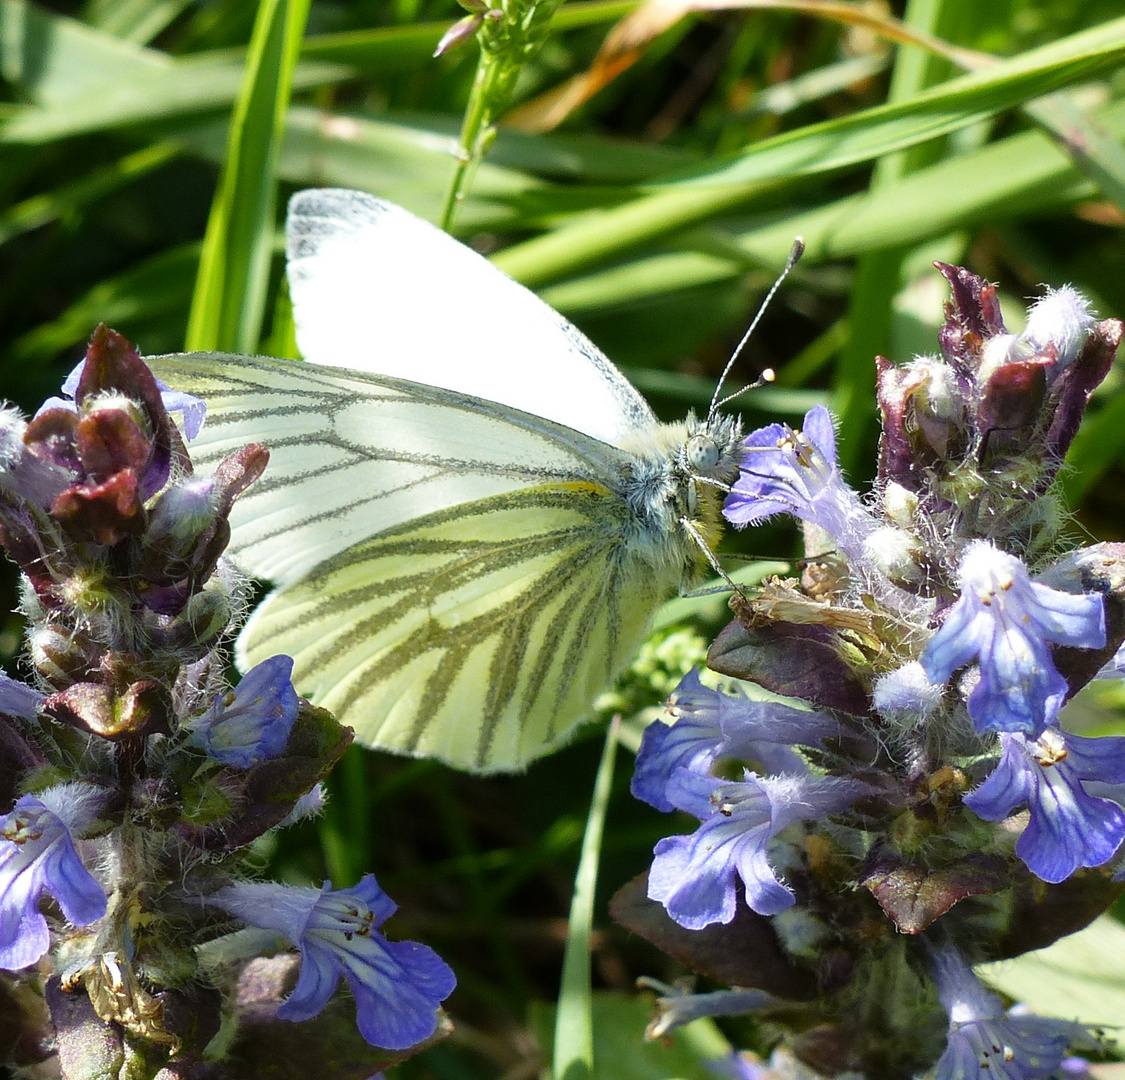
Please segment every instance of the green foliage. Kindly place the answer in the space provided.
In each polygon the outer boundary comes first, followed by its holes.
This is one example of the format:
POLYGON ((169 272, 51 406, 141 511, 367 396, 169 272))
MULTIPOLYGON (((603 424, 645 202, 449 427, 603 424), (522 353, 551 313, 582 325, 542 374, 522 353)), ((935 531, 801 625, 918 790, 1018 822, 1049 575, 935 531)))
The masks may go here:
POLYGON ((1085 929, 1046 948, 1011 960, 984 966, 980 971, 997 989, 1043 1013, 1077 1018, 1093 1026, 1106 1028, 1110 1037, 1117 1037, 1116 1027, 1125 1013, 1125 980, 1120 961, 1125 952, 1125 927, 1110 917, 1102 916, 1085 929))
MULTIPOLYGON (((716 375, 798 233, 807 251, 734 374, 745 383, 766 365, 778 369, 778 385, 739 399, 749 425, 798 416, 823 399, 841 416, 841 455, 857 485, 874 471, 873 353, 908 361, 914 342, 932 342, 943 294, 928 261, 960 261, 998 282, 1013 314, 1044 283, 1071 282, 1088 293, 1103 316, 1125 315, 1125 23, 1114 0, 1008 0, 983 7, 960 0, 912 0, 902 15, 908 27, 996 57, 967 73, 908 44, 894 51, 870 29, 769 9, 698 14, 654 39, 631 66, 547 135, 504 128, 503 113, 587 70, 612 23, 637 9, 637 0, 580 0, 539 6, 531 46, 512 56, 466 41, 434 60, 434 46, 464 11, 450 0, 50 0, 0 0, 0 394, 30 409, 55 389, 97 322, 107 320, 150 353, 192 346, 293 352, 276 235, 285 201, 294 189, 321 184, 363 187, 438 221, 455 190, 457 140, 482 157, 462 182, 454 229, 588 330, 670 419, 707 405, 716 375)), ((402 1078, 526 1076, 552 1057, 553 1016, 526 1003, 557 999, 575 870, 593 874, 581 841, 600 753, 597 730, 521 777, 482 780, 354 751, 334 776, 323 826, 298 825, 268 857, 289 881, 350 883, 369 868, 401 906, 399 935, 428 941, 458 969, 454 1037, 400 1068, 402 1078)), ((596 992, 588 1006, 583 937, 573 936, 562 1010, 581 1029, 591 1015, 593 1076, 699 1077, 728 1044, 709 1022, 677 1034, 671 1047, 638 1043, 648 1006, 629 996, 636 975, 678 976, 667 960, 609 924, 605 898, 642 869, 669 822, 629 798, 627 758, 605 788, 598 888, 583 880, 596 992)), ((1103 539, 1120 539, 1125 427, 1120 371, 1099 391, 1062 482, 1080 528, 1103 539)), ((723 622, 722 601, 679 602, 614 703, 644 710, 695 639, 674 636, 673 614, 706 636, 723 622)), ((727 541, 756 557, 789 558, 794 534, 779 525, 727 541)), ((1045 977, 1027 959, 996 972, 998 986, 1033 999, 1045 977)), ((1111 730, 1121 701, 1092 695, 1082 723, 1111 730)), ((1100 994, 1121 993, 1079 961, 1071 978, 1100 994)), ((560 1045, 555 1062, 591 1059, 580 1045, 560 1045)), ((18 648, 18 628, 6 624, 0 642, 8 660, 18 648)), ((763 1050, 752 1033, 732 1027, 735 1043, 763 1050)), ((3 610, 14 607, 15 583, 2 581, 3 610)))

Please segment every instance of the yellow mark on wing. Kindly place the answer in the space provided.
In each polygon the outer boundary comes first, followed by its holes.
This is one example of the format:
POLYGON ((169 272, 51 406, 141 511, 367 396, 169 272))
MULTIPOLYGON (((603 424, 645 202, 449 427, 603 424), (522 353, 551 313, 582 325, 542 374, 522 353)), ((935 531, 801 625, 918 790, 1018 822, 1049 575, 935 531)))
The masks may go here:
POLYGON ((604 485, 588 481, 563 481, 548 485, 548 489, 590 493, 605 497, 612 494, 609 488, 604 485))

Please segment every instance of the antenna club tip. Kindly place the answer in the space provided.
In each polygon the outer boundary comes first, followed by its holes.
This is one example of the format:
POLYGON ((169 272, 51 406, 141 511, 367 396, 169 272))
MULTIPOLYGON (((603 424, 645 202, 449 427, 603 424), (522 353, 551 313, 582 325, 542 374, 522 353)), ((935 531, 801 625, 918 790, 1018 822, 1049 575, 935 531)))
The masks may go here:
POLYGON ((803 237, 797 235, 794 239, 787 263, 788 267, 791 267, 801 258, 805 251, 806 245, 803 237))
POLYGON ((774 369, 770 368, 764 368, 760 374, 759 379, 761 383, 769 384, 774 382, 776 378, 776 373, 774 369))

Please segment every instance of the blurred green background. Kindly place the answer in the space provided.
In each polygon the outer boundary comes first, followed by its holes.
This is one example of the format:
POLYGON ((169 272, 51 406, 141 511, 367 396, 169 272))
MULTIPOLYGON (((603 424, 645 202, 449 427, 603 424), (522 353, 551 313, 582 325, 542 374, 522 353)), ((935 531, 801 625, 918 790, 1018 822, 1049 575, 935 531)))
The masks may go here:
MULTIPOLYGON (((778 382, 740 400, 748 426, 798 417, 820 400, 839 416, 841 458, 857 487, 871 480, 877 434, 873 358, 881 353, 901 362, 934 350, 945 285, 930 265, 935 258, 962 264, 998 283, 1012 328, 1043 283, 1078 285, 1103 316, 1125 315, 1125 25, 1119 0, 923 0, 903 6, 812 3, 668 4, 641 12, 636 0, 572 0, 558 8, 541 51, 518 72, 509 119, 468 181, 454 231, 573 319, 628 373, 665 419, 708 404, 715 380, 798 233, 808 252, 764 318, 734 376, 745 383, 770 365, 778 382), (550 115, 550 92, 609 64, 624 69, 566 115, 550 115), (615 24, 628 16, 635 33, 630 53, 596 59, 615 24)), ((294 356, 277 229, 289 192, 315 184, 366 188, 436 221, 453 180, 456 140, 479 58, 472 38, 434 60, 437 40, 464 12, 450 0, 305 0, 111 0, 42 4, 0 0, 0 395, 29 411, 57 388, 98 321, 109 322, 148 354, 209 346, 294 356)), ((574 876, 602 740, 593 725, 573 746, 518 777, 478 780, 433 765, 353 752, 333 778, 329 814, 254 853, 263 868, 291 881, 351 883, 369 868, 401 906, 390 935, 428 941, 457 969, 453 1037, 397 1070, 402 1077, 535 1077, 542 1066, 558 987, 574 876)), ((699 1059, 724 1050, 718 1028, 699 1029, 684 1045, 639 1047, 647 1004, 627 1001, 637 975, 679 976, 673 963, 610 925, 604 899, 646 865, 654 842, 677 826, 628 797, 629 757, 623 752, 612 784, 594 915, 594 988, 619 992, 599 1010, 598 1042, 607 1077, 706 1076, 699 1059)), ((1125 401, 1120 364, 1097 395, 1064 477, 1079 538, 1121 539, 1125 401)), ((622 692, 601 710, 653 708, 723 620, 715 602, 684 631, 662 630, 622 692)), ((731 546, 758 557, 786 558, 796 553, 794 529, 779 526, 740 535, 731 546)), ((1082 724, 1110 731, 1121 697, 1103 689, 1081 701, 1082 724)), ((1 659, 18 672, 19 620, 8 616, 0 633, 1 659)), ((761 1045, 749 1023, 725 1028, 737 1045, 761 1045)), ((12 574, 0 581, 4 611, 16 604, 12 574)))

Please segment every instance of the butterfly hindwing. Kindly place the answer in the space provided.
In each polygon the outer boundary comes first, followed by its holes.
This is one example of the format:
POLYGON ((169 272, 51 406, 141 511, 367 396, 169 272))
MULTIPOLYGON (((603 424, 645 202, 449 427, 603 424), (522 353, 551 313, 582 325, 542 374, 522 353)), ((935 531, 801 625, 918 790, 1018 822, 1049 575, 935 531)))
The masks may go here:
POLYGON ((422 756, 433 756, 478 772, 518 768, 560 742, 596 696, 631 658, 669 584, 643 572, 621 543, 623 502, 603 486, 570 483, 532 487, 431 514, 344 551, 297 583, 276 592, 256 611, 239 642, 241 663, 251 665, 283 649, 295 658, 295 684, 327 708, 348 717, 364 744, 422 756))

